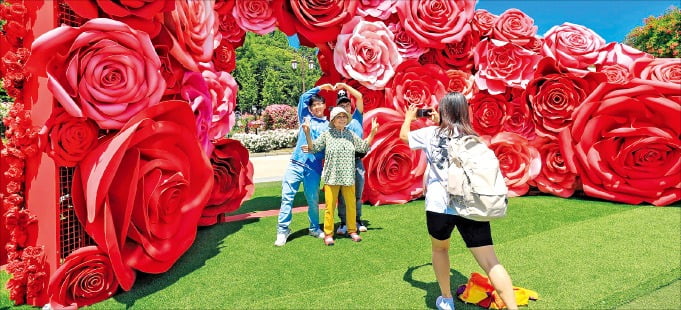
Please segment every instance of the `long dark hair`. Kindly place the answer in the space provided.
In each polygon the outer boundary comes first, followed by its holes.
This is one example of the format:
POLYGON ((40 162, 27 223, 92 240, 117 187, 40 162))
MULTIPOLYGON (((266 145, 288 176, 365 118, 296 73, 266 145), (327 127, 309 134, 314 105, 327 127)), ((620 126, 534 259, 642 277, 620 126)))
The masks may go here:
POLYGON ((450 92, 443 97, 440 102, 438 111, 440 115, 439 133, 445 135, 452 137, 457 131, 459 135, 477 135, 471 124, 469 116, 469 108, 468 103, 464 95, 459 92, 450 92))

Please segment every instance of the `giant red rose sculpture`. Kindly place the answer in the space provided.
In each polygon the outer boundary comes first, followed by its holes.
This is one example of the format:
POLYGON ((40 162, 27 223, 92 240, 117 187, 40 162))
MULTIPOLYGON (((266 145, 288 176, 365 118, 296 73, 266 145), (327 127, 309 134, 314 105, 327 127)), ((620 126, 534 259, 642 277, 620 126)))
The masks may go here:
POLYGON ((253 165, 249 160, 249 155, 248 151, 239 141, 225 138, 223 138, 213 141, 214 149, 210 160, 213 168, 214 185, 209 199, 206 206, 203 211, 199 225, 212 225, 216 223, 218 215, 237 210, 244 201, 250 198, 254 191, 253 176, 253 165))
MULTIPOLYGON (((362 199, 374 205, 404 203, 422 196, 424 190, 423 185, 423 175, 427 165, 425 155, 422 151, 411 150, 408 145, 401 141, 398 134, 404 118, 403 113, 387 108, 376 108, 365 114, 364 128, 365 136, 370 131, 371 121, 374 117, 381 124, 369 150, 363 161, 367 172, 364 191, 362 199)), ((417 129, 426 126, 422 119, 412 122, 412 129, 417 129)))
POLYGON ((130 290, 135 278, 134 270, 150 273, 160 273, 169 269, 194 241, 198 222, 213 185, 212 168, 196 139, 193 113, 184 101, 166 101, 139 114, 129 121, 119 132, 102 143, 85 158, 78 167, 73 182, 73 200, 76 214, 88 233, 109 257, 117 279, 123 289, 130 290))
POLYGON ((600 84, 575 112, 573 124, 560 134, 563 155, 571 171, 581 176, 584 192, 589 196, 633 204, 645 202, 657 205, 666 205, 681 199, 681 97, 678 84, 636 79, 627 84, 600 84))

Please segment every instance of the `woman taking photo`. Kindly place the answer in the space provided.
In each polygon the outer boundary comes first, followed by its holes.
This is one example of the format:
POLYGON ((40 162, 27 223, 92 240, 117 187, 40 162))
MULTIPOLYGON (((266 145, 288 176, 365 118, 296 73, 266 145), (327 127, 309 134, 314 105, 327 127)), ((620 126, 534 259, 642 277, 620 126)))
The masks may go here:
POLYGON ((417 117, 417 109, 413 105, 408 108, 400 132, 400 139, 406 143, 413 149, 420 149, 425 152, 429 166, 427 178, 425 199, 427 228, 431 238, 433 269, 442 294, 436 299, 437 309, 454 309, 454 301, 451 291, 450 276, 449 241, 452 231, 456 227, 466 245, 480 266, 485 272, 507 308, 518 309, 510 277, 504 267, 499 263, 494 250, 489 222, 474 221, 458 216, 455 209, 449 205, 446 187, 448 162, 447 144, 451 139, 464 135, 477 135, 471 126, 466 98, 460 93, 454 92, 444 96, 439 105, 438 111, 431 111, 429 116, 438 126, 430 126, 410 132, 410 125, 417 117))

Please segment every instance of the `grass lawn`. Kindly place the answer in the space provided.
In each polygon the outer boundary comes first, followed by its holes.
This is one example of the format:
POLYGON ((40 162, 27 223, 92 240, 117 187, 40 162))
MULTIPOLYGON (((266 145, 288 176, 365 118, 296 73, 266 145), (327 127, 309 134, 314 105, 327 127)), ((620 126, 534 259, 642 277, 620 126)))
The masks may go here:
MULTIPOLYGON (((316 309, 320 308, 343 309, 432 309, 439 291, 430 263, 430 244, 425 225, 424 200, 418 200, 402 205, 364 206, 363 213, 369 229, 361 243, 354 243, 348 238, 339 238, 334 247, 326 247, 321 240, 307 236, 307 213, 295 213, 292 225, 293 233, 285 247, 273 247, 276 229, 276 216, 228 223, 200 229, 195 243, 170 271, 159 275, 138 274, 134 287, 92 307, 96 309, 122 309, 130 307, 144 309, 177 308, 208 309, 316 309)), ((672 207, 633 206, 586 199, 566 199, 544 196, 511 198, 508 217, 491 223, 498 256, 511 275, 514 285, 537 290, 541 300, 529 304, 530 309, 681 309, 681 209, 679 204, 672 207)), ((481 272, 456 232, 452 239, 451 258, 452 288, 465 283, 471 272, 481 272)), ((238 213, 277 209, 279 205, 280 182, 257 184, 255 195, 238 213)), ((0 290, 0 308, 10 306, 6 291, 0 290)), ((456 302, 457 309, 479 309, 475 306, 456 302)), ((295 205, 305 204, 300 192, 295 205)), ((0 272, 0 283, 7 280, 7 274, 0 272)))

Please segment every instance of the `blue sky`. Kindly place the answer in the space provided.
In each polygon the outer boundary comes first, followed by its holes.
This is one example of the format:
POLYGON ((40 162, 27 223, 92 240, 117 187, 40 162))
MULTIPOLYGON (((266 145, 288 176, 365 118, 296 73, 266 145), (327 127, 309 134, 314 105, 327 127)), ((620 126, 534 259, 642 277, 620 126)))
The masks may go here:
POLYGON ((522 11, 533 19, 538 27, 538 34, 542 36, 553 26, 568 22, 585 26, 593 30, 608 42, 622 42, 629 31, 635 27, 643 25, 643 19, 651 15, 656 16, 662 15, 671 5, 679 6, 679 0, 514 0, 478 0, 476 9, 484 9, 498 16, 509 8, 516 8, 522 11))

